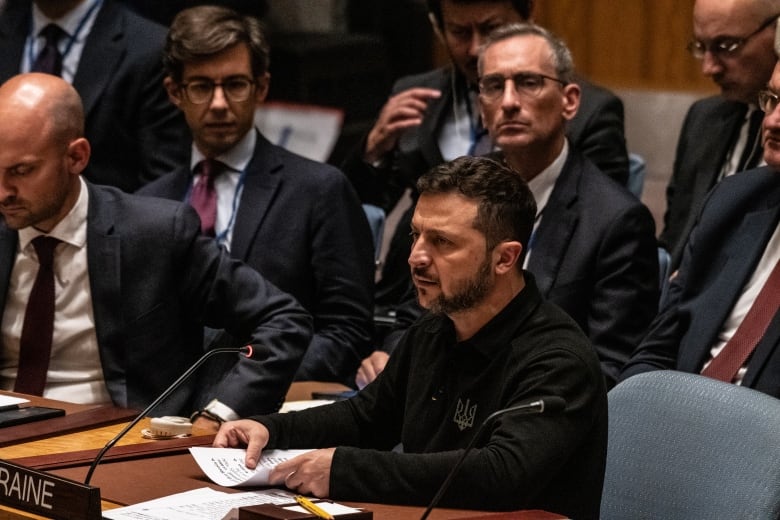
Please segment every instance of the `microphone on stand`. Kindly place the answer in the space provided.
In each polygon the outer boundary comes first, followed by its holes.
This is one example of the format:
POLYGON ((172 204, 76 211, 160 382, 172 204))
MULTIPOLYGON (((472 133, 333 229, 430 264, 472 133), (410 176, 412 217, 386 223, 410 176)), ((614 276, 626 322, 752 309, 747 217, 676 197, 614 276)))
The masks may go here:
POLYGON ((84 484, 88 486, 93 473, 99 463, 107 451, 116 444, 119 440, 154 408, 165 399, 173 392, 180 387, 183 382, 191 376, 191 374, 213 355, 227 353, 243 353, 247 358, 251 358, 253 354, 253 347, 249 345, 241 347, 233 348, 217 348, 208 351, 200 358, 185 372, 176 380, 158 397, 149 405, 131 422, 103 447, 97 455, 90 466, 85 479, 84 484))
POLYGON ((555 396, 548 396, 529 403, 514 406, 498 410, 490 414, 482 423, 466 447, 463 453, 449 473, 419 520, 425 520, 436 506, 448 488, 450 484, 466 457, 470 452, 488 424, 498 417, 508 413, 517 412, 523 412, 531 414, 556 413, 562 411, 566 406, 566 402, 563 398, 555 396))

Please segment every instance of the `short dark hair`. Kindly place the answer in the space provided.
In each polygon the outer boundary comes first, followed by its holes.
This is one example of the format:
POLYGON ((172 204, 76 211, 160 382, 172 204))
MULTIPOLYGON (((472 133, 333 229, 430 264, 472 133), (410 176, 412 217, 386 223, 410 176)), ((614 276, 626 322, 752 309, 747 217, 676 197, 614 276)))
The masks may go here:
MULTIPOLYGON (((511 3, 516 12, 525 20, 529 19, 533 8, 534 0, 511 0, 511 3)), ((433 15, 439 28, 443 28, 442 0, 427 0, 427 4, 428 12, 433 15)), ((459 4, 496 3, 501 0, 450 0, 452 3, 459 4)))
POLYGON ((254 17, 241 14, 234 10, 226 7, 209 5, 204 5, 183 10, 174 18, 167 36, 163 59, 163 63, 168 75, 178 82, 182 80, 184 66, 188 63, 202 61, 238 44, 244 43, 249 48, 253 77, 263 76, 268 71, 270 59, 270 50, 261 23, 254 17))
POLYGON ((478 201, 477 217, 472 226, 485 235, 488 250, 492 250, 495 246, 504 241, 519 241, 524 247, 519 263, 521 269, 536 217, 536 202, 526 182, 515 172, 495 160, 485 157, 464 156, 435 166, 417 180, 417 189, 420 194, 441 194, 457 192, 468 198, 478 201))

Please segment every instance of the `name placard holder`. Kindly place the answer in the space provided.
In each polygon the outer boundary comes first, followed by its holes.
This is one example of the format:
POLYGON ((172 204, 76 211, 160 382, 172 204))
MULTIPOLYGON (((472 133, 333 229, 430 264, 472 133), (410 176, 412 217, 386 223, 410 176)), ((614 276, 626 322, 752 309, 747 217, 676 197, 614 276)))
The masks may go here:
POLYGON ((10 506, 23 511, 58 520, 68 520, 76 518, 87 520, 102 520, 100 489, 44 472, 31 469, 2 460, 0 460, 0 504, 10 506))

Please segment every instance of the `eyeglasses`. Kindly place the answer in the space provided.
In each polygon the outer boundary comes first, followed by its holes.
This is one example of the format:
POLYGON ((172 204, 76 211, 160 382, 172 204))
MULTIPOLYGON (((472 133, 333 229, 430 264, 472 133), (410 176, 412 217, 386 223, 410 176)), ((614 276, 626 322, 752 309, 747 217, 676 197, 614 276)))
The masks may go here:
POLYGON ((507 79, 513 81, 515 92, 519 95, 525 97, 537 97, 545 85, 545 80, 551 80, 565 86, 567 83, 557 78, 537 73, 524 72, 515 74, 511 76, 504 76, 500 74, 490 74, 482 77, 479 81, 479 92, 485 101, 490 102, 496 102, 504 93, 505 87, 507 79))
POLYGON ((181 85, 189 101, 194 104, 203 104, 211 101, 216 87, 221 87, 226 98, 232 102, 242 102, 247 100, 251 95, 255 82, 249 78, 240 76, 226 79, 220 82, 204 79, 200 79, 189 82, 183 82, 181 85))
POLYGON ((774 111, 780 102, 780 96, 769 90, 765 89, 758 93, 758 106, 763 112, 768 114, 774 112, 774 111))
POLYGON ((753 32, 741 38, 731 37, 719 37, 708 43, 697 40, 692 41, 688 44, 687 49, 696 59, 703 59, 708 50, 714 56, 723 57, 732 56, 752 38, 761 32, 775 22, 780 14, 780 12, 767 19, 753 32))

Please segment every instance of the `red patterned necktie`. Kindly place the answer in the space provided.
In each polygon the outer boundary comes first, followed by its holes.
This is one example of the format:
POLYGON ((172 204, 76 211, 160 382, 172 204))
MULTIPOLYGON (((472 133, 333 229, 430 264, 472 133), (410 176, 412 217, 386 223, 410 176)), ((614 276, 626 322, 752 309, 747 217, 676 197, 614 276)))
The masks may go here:
POLYGON ((197 164, 194 171, 199 176, 192 190, 190 201, 191 204, 200 216, 202 233, 208 236, 215 236, 215 227, 217 211, 217 195, 214 183, 215 178, 225 169, 224 165, 218 161, 207 158, 197 164))
POLYGON ((780 304, 780 262, 778 262, 765 283, 742 322, 721 351, 701 373, 706 376, 728 382, 732 382, 740 369, 745 363, 763 336, 776 313, 780 304))
POLYGON ((54 237, 40 236, 31 241, 38 257, 39 267, 27 304, 20 342, 19 367, 14 391, 34 395, 42 395, 46 380, 51 351, 54 319, 54 303, 55 297, 53 263, 54 250, 60 241, 54 237))

